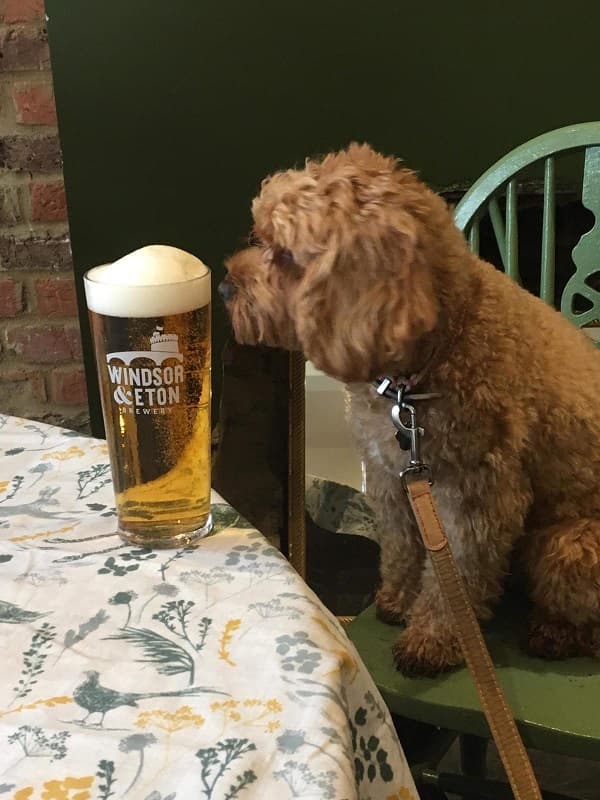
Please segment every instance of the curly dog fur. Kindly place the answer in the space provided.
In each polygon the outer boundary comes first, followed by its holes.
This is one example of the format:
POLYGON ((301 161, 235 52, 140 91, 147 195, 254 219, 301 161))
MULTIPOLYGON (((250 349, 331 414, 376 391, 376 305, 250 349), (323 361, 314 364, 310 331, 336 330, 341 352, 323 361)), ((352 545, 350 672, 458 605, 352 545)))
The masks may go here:
POLYGON ((381 619, 407 622, 392 651, 397 665, 408 674, 433 674, 461 663, 462 655, 430 565, 425 554, 398 477, 405 458, 391 435, 388 408, 367 382, 379 375, 410 375, 431 364, 421 387, 442 397, 418 407, 427 435, 422 453, 435 470, 434 492, 456 559, 479 619, 486 620, 501 593, 510 558, 515 558, 527 576, 534 608, 530 621, 528 647, 534 654, 551 659, 599 652, 600 641, 600 355, 588 339, 565 318, 471 253, 445 202, 394 159, 377 154, 367 146, 351 145, 348 149, 266 179, 252 207, 258 244, 230 258, 224 292, 237 341, 299 349, 321 370, 347 384, 351 423, 369 474, 369 490, 381 530, 381 585, 376 598, 381 619))

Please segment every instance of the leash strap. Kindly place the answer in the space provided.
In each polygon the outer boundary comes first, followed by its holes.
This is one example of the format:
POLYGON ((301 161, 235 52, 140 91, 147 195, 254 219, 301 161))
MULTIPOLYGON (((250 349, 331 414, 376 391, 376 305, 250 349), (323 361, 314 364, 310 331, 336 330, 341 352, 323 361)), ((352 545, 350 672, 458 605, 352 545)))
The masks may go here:
POLYGON ((419 477, 404 482, 423 542, 429 554, 444 598, 450 610, 455 630, 478 693, 482 707, 506 772, 516 800, 541 800, 541 793, 527 753, 501 687, 462 579, 454 561, 447 537, 435 506, 429 480, 419 477))

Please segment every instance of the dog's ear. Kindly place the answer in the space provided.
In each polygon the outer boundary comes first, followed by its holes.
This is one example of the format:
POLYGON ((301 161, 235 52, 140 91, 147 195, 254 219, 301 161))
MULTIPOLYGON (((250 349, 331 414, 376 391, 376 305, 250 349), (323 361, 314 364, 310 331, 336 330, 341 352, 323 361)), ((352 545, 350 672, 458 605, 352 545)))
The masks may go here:
POLYGON ((398 209, 388 209, 384 219, 377 215, 355 226, 353 237, 346 230, 341 242, 335 235, 330 239, 328 248, 308 265, 298 289, 295 307, 295 325, 297 334, 306 355, 317 367, 345 381, 365 381, 405 357, 418 338, 433 329, 437 321, 438 305, 434 295, 431 270, 419 245, 414 217, 398 209))

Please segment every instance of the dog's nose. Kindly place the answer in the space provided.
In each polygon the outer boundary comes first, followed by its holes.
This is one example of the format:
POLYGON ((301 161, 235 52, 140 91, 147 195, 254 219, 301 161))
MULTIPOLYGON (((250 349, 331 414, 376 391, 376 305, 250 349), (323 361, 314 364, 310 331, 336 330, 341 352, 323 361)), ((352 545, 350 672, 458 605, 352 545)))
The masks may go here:
POLYGON ((236 289, 235 285, 226 278, 219 284, 218 288, 218 292, 223 301, 226 302, 230 301, 236 293, 236 289))

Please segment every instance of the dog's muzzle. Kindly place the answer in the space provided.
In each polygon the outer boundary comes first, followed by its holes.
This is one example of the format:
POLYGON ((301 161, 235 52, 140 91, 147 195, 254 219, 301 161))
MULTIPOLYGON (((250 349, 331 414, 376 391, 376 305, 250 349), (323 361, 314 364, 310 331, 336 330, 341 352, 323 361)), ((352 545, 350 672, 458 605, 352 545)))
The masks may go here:
POLYGON ((231 300, 234 296, 237 290, 235 285, 226 278, 218 285, 218 292, 223 301, 226 303, 231 300))

